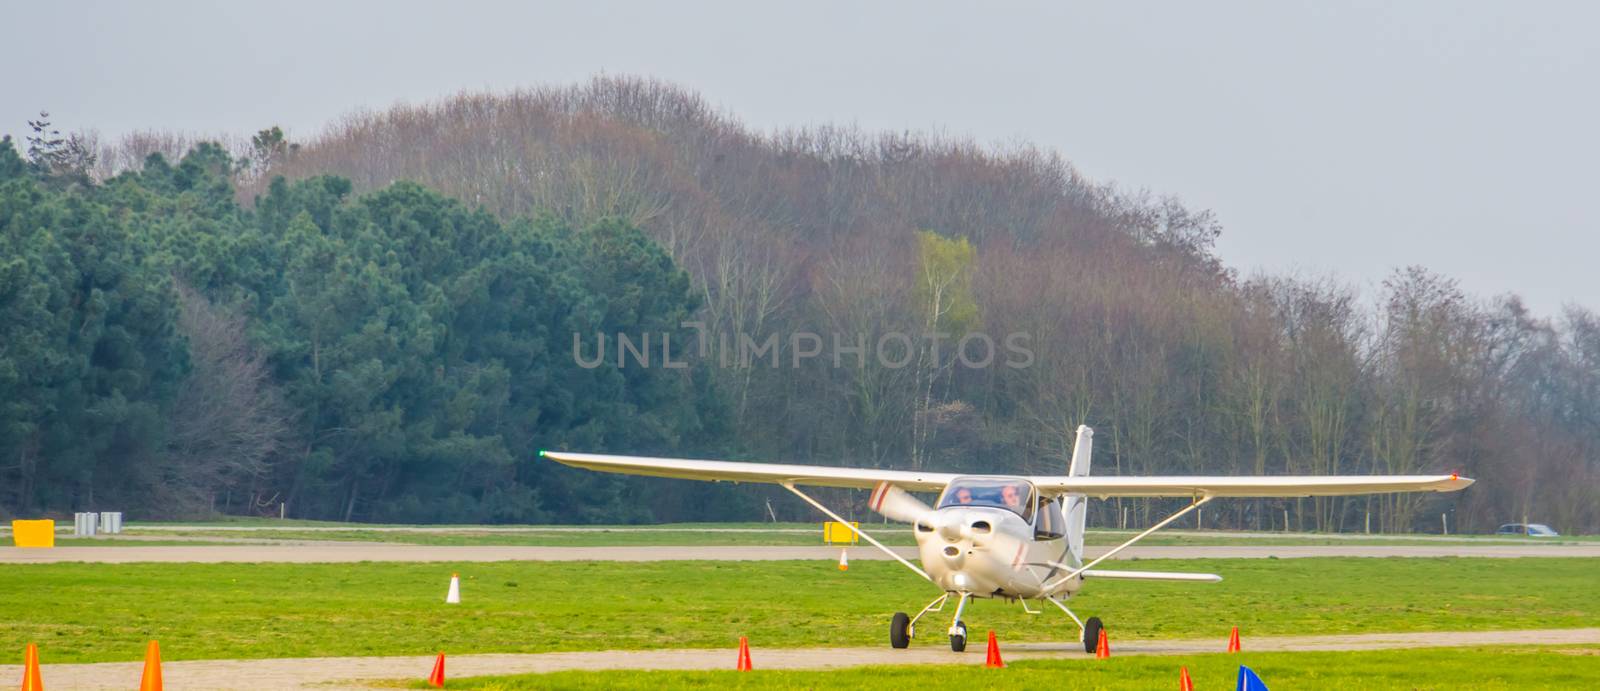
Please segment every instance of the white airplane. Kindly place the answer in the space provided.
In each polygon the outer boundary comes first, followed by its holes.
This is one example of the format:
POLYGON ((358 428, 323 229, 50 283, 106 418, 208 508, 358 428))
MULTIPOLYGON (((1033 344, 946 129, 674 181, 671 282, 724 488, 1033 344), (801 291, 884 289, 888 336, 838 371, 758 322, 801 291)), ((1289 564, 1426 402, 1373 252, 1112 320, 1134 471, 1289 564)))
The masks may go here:
POLYGON ((898 611, 891 618, 890 641, 893 648, 907 648, 923 615, 941 611, 952 595, 957 599, 949 640, 952 651, 964 651, 968 638, 963 613, 972 598, 998 598, 1020 602, 1029 613, 1028 599, 1052 603, 1075 621, 1086 652, 1094 652, 1103 623, 1097 617, 1082 620, 1063 603, 1092 579, 1117 579, 1218 582, 1220 575, 1096 569, 1100 563, 1217 497, 1306 497, 1425 491, 1461 491, 1474 481, 1457 475, 1213 477, 1201 476, 1089 477, 1093 430, 1080 425, 1068 473, 1063 476, 985 476, 818 466, 656 458, 541 451, 539 455, 571 466, 605 472, 699 480, 778 483, 945 592, 913 617, 898 611), (1090 497, 1185 497, 1190 504, 1085 564, 1083 546, 1087 502, 1090 497), (913 524, 922 568, 916 566, 796 487, 801 485, 873 489, 869 505, 889 518, 913 524), (912 496, 909 491, 941 493, 935 509, 912 496))

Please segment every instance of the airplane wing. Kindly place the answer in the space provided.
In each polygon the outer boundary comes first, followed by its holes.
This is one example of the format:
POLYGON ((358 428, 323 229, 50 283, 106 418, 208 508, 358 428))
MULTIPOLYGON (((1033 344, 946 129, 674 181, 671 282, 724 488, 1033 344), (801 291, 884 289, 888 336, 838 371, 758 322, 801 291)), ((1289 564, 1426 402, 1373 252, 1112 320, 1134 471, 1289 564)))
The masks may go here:
POLYGON ((1472 484, 1473 479, 1449 475, 1300 476, 1154 476, 1138 477, 1036 476, 1030 478, 1043 494, 1073 493, 1099 497, 1288 497, 1329 496, 1425 491, 1442 492, 1458 491, 1472 484))
MULTIPOLYGON (((1377 476, 1153 476, 1147 477, 1079 476, 1028 476, 1044 495, 1075 493, 1098 497, 1299 497, 1426 491, 1459 491, 1474 481, 1454 475, 1377 476)), ((540 456, 575 467, 603 472, 712 481, 749 482, 871 489, 883 482, 911 491, 939 492, 960 474, 806 465, 642 457, 547 451, 539 451, 540 456)))
POLYGON ((539 455, 570 466, 604 472, 697 480, 807 485, 869 489, 886 482, 909 491, 941 491, 957 474, 804 465, 621 456, 550 451, 540 451, 539 455))

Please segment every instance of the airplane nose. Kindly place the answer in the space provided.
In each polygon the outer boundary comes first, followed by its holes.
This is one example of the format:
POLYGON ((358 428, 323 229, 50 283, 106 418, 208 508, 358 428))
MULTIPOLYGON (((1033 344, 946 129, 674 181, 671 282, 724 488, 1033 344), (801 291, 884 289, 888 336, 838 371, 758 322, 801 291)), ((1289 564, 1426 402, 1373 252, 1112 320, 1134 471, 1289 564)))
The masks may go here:
POLYGON ((962 550, 958 545, 951 544, 945 546, 942 550, 942 554, 949 568, 954 569, 960 569, 964 565, 965 555, 962 550))

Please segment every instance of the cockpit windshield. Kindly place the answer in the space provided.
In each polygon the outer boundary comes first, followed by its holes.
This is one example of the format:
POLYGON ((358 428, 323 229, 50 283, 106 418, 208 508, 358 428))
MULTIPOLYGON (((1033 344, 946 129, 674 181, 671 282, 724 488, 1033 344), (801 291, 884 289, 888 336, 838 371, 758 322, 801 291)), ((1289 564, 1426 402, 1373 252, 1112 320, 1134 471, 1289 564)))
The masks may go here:
POLYGON ((966 477, 956 479, 949 484, 941 498, 938 508, 969 506, 1001 508, 1015 512, 1027 520, 1031 520, 1033 501, 1033 486, 1029 483, 1019 479, 966 477))

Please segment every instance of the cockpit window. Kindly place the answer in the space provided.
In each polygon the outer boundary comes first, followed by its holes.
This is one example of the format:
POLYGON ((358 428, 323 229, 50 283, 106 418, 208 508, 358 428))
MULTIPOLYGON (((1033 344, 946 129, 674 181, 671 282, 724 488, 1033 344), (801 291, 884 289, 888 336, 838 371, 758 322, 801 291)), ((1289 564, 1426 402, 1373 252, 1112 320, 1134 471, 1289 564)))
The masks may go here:
POLYGON ((1031 520, 1033 501, 1033 486, 1028 482, 1014 479, 994 478, 958 478, 949 485, 942 496, 938 508, 968 506, 1002 508, 1015 512, 1027 520, 1031 520))

